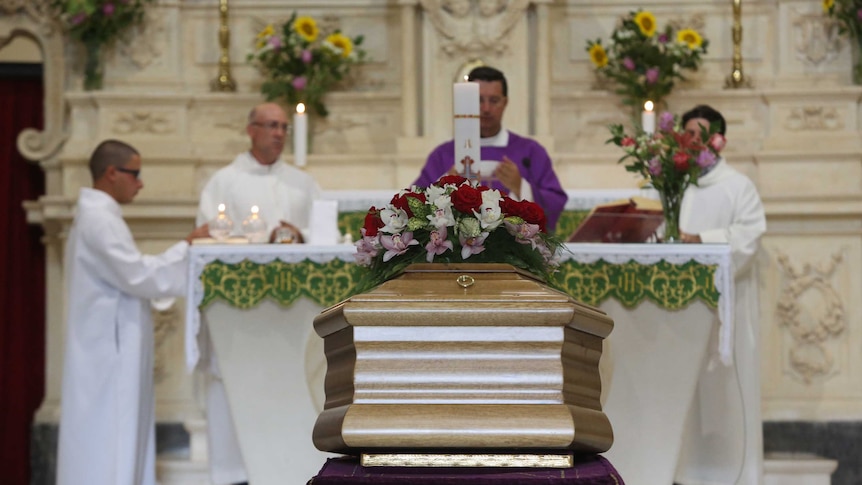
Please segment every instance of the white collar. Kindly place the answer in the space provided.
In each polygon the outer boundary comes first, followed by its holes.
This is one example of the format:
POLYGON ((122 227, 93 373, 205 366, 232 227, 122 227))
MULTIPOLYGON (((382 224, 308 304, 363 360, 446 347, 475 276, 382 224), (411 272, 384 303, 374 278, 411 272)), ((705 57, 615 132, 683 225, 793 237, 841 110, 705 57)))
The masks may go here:
POLYGON ((503 147, 508 146, 509 138, 509 132, 505 128, 501 128, 501 129, 496 135, 489 137, 480 139, 480 146, 503 147))

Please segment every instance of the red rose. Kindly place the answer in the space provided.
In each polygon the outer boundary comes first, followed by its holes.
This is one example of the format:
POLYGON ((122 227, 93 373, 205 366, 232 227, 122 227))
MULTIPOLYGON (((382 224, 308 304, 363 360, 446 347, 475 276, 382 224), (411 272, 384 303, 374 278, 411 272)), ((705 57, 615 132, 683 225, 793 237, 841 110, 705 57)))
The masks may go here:
POLYGON ((482 198, 481 191, 469 185, 460 185, 451 195, 451 200, 455 209, 463 213, 469 214, 480 209, 482 202, 482 198))
POLYGON ((500 205, 501 211, 504 217, 509 216, 516 216, 520 217, 519 212, 518 203, 512 199, 504 196, 500 201, 500 205))
POLYGON ((468 180, 467 179, 458 175, 445 175, 437 181, 435 185, 442 186, 449 184, 459 186, 468 180))
POLYGON ((381 228, 385 225, 380 216, 380 211, 373 206, 372 206, 366 215, 363 227, 365 230, 365 236, 369 237, 373 237, 377 235, 380 228, 381 228))
POLYGON ((537 224, 542 232, 546 232, 546 217, 542 208, 536 203, 529 201, 519 201, 520 216, 528 223, 533 224, 537 224))
POLYGON ((407 192, 402 195, 395 195, 390 202, 396 208, 404 210, 407 214, 409 218, 414 216, 409 206, 408 198, 411 197, 421 201, 423 204, 426 203, 426 198, 424 194, 420 193, 411 192, 407 192))
POLYGON ((689 166, 689 162, 690 158, 688 154, 684 152, 676 152, 673 156, 673 160, 675 168, 679 171, 684 171, 688 170, 689 166))
POLYGON ((629 136, 625 136, 621 141, 621 142, 620 146, 624 147, 633 146, 636 144, 635 140, 629 136))
POLYGON ((522 218, 526 222, 532 224, 537 224, 542 232, 546 232, 546 216, 543 209, 536 203, 528 201, 516 201, 506 197, 500 201, 501 212, 506 216, 514 216, 522 218))

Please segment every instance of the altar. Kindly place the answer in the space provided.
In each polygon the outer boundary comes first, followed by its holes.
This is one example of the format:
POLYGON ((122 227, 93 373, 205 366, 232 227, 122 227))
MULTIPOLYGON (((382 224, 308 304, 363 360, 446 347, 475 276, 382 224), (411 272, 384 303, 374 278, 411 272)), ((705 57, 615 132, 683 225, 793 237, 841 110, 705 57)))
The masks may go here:
MULTIPOLYGON (((192 367, 199 363, 198 333, 202 324, 207 325, 215 348, 251 484, 262 485, 281 483, 303 483, 320 469, 328 455, 313 447, 310 432, 323 404, 323 378, 326 370, 322 341, 312 330, 312 321, 319 311, 351 295, 361 270, 352 263, 353 246, 263 245, 192 246, 187 311, 187 364, 192 367)), ((600 307, 615 320, 615 328, 606 342, 602 363, 604 409, 614 428, 614 445, 605 455, 628 484, 672 483, 686 415, 702 365, 712 349, 724 360, 731 359, 733 284, 728 245, 648 245, 568 244, 562 258, 562 289, 578 301, 600 307), (710 336, 717 330, 719 344, 710 350, 710 336), (716 315, 721 324, 715 329, 716 315)))

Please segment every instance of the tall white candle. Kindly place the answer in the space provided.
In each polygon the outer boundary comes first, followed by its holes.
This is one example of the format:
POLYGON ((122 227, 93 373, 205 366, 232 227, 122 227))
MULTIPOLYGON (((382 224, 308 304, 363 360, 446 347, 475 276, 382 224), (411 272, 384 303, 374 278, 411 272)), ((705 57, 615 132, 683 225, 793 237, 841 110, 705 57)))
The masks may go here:
POLYGON ((296 113, 294 114, 293 125, 294 160, 295 166, 302 167, 306 166, 307 160, 307 148, 308 124, 307 115, 305 112, 305 104, 299 103, 296 108, 296 113))
POLYGON ((480 124, 479 113, 480 109, 479 90, 479 84, 472 82, 460 82, 454 84, 453 89, 454 139, 455 167, 458 172, 463 172, 465 177, 472 179, 478 178, 476 171, 481 158, 480 143, 480 124), (470 160, 474 165, 470 165, 470 160))
POLYGON ((644 132, 651 135, 655 132, 656 120, 656 114, 654 110, 654 103, 648 100, 644 104, 644 110, 642 114, 642 128, 644 132))

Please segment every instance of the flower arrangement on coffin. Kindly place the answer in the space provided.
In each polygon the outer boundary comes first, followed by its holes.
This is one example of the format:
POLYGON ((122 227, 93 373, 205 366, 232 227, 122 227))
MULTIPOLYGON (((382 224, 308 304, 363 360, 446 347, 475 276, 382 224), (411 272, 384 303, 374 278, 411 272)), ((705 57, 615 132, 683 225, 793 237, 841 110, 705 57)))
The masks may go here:
POLYGON ((651 12, 639 10, 621 18, 611 35, 610 41, 606 47, 600 39, 588 40, 586 48, 598 74, 612 81, 616 88, 615 92, 623 97, 623 104, 638 108, 648 99, 658 104, 671 93, 676 81, 685 79, 683 70, 697 71, 701 62, 701 56, 707 53, 708 41, 694 29, 677 27, 669 24, 662 30, 658 29, 655 17, 651 12))
POLYGON ((356 263, 369 269, 363 289, 371 288, 402 272, 409 265, 415 263, 456 263, 465 262, 488 263, 507 263, 530 272, 549 282, 558 264, 557 252, 562 245, 560 240, 546 232, 546 217, 541 207, 532 202, 514 200, 489 187, 477 185, 460 176, 445 176, 428 188, 413 187, 399 192, 384 209, 371 207, 365 218, 362 236, 357 242, 356 263))
POLYGON ((718 127, 714 126, 698 134, 694 134, 684 131, 680 125, 679 119, 669 112, 662 112, 659 117, 658 127, 654 134, 642 133, 636 136, 627 135, 622 125, 610 125, 612 137, 607 142, 621 147, 625 153, 618 162, 625 163, 626 170, 641 175, 649 186, 657 191, 661 199, 665 220, 664 241, 669 242, 677 242, 680 236, 679 229, 679 218, 682 199, 686 189, 692 184, 696 185, 702 172, 711 168, 719 160, 719 153, 726 143, 724 136, 717 132, 718 127))
POLYGON ((52 6, 59 15, 61 21, 71 37, 84 45, 86 57, 83 88, 86 90, 102 89, 103 69, 100 56, 101 49, 112 43, 127 29, 143 21, 145 5, 154 0, 52 0, 52 6))
POLYGON ((862 0, 822 0, 822 5, 824 13, 836 20, 840 34, 849 34, 853 43, 853 64, 852 79, 855 84, 862 84, 862 0))
POLYGON ((315 20, 308 16, 298 16, 294 12, 288 21, 276 27, 271 24, 258 33, 254 51, 248 55, 248 61, 254 64, 267 78, 260 89, 268 101, 282 99, 290 106, 303 102, 321 116, 327 116, 328 112, 323 102, 324 95, 347 76, 353 66, 364 61, 366 53, 361 47, 363 36, 349 37, 337 29, 328 32, 322 31, 315 20))

